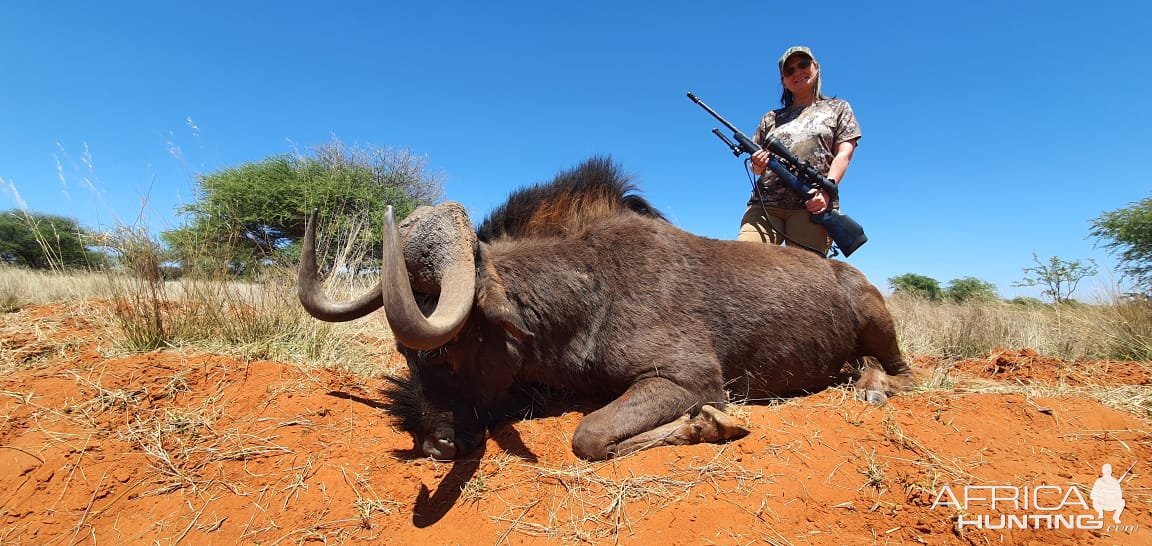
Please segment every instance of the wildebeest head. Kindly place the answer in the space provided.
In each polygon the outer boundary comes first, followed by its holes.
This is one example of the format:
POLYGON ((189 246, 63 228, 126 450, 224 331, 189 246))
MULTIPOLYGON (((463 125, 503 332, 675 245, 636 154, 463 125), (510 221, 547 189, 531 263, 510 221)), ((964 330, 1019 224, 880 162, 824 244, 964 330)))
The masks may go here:
MULTIPOLYGON (((420 207, 397 229, 390 209, 386 215, 384 242, 384 268, 379 285, 369 294, 347 305, 328 301, 317 281, 314 248, 315 215, 308 221, 299 276, 299 295, 304 306, 312 316, 329 321, 352 320, 383 306, 398 347, 408 362, 409 376, 390 380, 388 409, 413 436, 419 450, 437 459, 451 459, 478 446, 484 435, 484 425, 476 410, 476 389, 467 378, 469 365, 490 343, 483 343, 483 338, 495 339, 491 321, 485 320, 500 303, 478 287, 477 257, 479 249, 472 223, 460 204, 444 203, 435 207, 420 207)), ((490 282, 479 282, 483 288, 490 282)))
POLYGON ((473 232, 471 221, 461 206, 452 202, 418 209, 396 229, 391 213, 387 214, 384 237, 384 269, 379 287, 351 303, 343 304, 329 302, 318 285, 315 260, 314 217, 309 221, 299 274, 299 297, 310 314, 322 320, 343 321, 361 317, 383 306, 399 348, 408 361, 409 377, 390 380, 389 409, 425 455, 448 460, 475 450, 483 440, 486 427, 510 411, 508 393, 515 382, 525 344, 532 343, 533 334, 486 255, 492 241, 573 236, 588 226, 623 213, 664 218, 643 199, 630 193, 634 188, 609 160, 593 159, 570 171, 559 174, 553 182, 516 191, 473 232))
MULTIPOLYGON (((388 315, 394 330, 398 348, 405 357, 410 372, 407 377, 389 379, 391 385, 385 391, 389 399, 388 410, 413 437, 416 447, 426 455, 443 460, 452 459, 475 450, 484 441, 486 427, 504 414, 504 397, 513 381, 519 362, 521 344, 531 339, 532 335, 508 299, 498 278, 484 260, 484 245, 480 245, 475 276, 475 295, 470 312, 451 339, 435 347, 423 337, 413 337, 407 332, 414 329, 395 324, 397 320, 422 320, 424 316, 396 318, 392 313, 388 315)), ((414 287, 409 296, 423 313, 432 314, 441 297, 414 287)), ((410 235, 423 227, 418 225, 408 231, 410 235)), ((385 303, 386 314, 392 304, 385 303)))

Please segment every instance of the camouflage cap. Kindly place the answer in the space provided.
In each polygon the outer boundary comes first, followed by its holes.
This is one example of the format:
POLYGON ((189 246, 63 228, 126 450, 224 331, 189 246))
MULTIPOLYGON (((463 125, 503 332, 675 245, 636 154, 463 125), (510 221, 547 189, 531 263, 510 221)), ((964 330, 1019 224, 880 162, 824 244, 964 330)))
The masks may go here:
POLYGON ((781 73, 783 73, 784 66, 788 58, 795 54, 803 54, 811 59, 815 62, 815 58, 810 49, 805 46, 795 46, 788 48, 780 58, 778 62, 778 66, 781 73))

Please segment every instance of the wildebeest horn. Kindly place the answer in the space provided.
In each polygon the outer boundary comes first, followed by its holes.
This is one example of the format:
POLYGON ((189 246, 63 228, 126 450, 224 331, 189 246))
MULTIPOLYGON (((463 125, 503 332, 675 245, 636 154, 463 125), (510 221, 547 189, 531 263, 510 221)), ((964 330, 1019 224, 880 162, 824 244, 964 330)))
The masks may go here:
POLYGON ((315 238, 317 210, 313 209, 307 220, 305 236, 302 244, 301 261, 298 271, 298 296, 304 309, 315 318, 330 322, 339 322, 350 321, 364 316, 383 306, 382 293, 382 284, 378 284, 373 290, 351 302, 339 303, 330 301, 323 292, 318 277, 316 258, 315 238))
POLYGON ((426 247, 423 251, 436 256, 435 276, 439 277, 440 295, 436 309, 427 318, 419 309, 413 296, 404 254, 401 249, 400 236, 391 207, 386 210, 383 240, 383 269, 381 279, 383 290, 383 305, 390 326, 397 341, 405 346, 419 350, 434 349, 447 343, 460 331, 474 304, 476 281, 475 256, 475 234, 465 213, 459 205, 447 203, 441 215, 430 215, 424 225, 414 226, 409 230, 409 238, 426 247))

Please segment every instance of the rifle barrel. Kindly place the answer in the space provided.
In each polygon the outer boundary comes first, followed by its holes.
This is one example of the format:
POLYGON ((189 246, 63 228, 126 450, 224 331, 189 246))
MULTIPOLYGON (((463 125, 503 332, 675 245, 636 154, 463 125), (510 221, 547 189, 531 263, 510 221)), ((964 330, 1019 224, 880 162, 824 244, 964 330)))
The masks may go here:
POLYGON ((686 94, 690 99, 705 110, 730 130, 736 133, 740 133, 739 129, 729 122, 690 91, 686 94))
POLYGON ((1138 461, 1135 461, 1117 481, 1120 482, 1127 476, 1136 465, 1138 461))

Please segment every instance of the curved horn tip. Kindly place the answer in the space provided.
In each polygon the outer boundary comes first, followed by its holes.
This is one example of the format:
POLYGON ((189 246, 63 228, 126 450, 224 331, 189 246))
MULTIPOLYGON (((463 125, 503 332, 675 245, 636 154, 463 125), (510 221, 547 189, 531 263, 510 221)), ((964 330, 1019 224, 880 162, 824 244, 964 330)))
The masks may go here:
POLYGON ((381 297, 382 287, 379 283, 374 289, 351 302, 345 303, 336 303, 329 301, 322 289, 317 265, 315 244, 318 207, 309 212, 297 276, 297 295, 302 305, 309 314, 318 319, 329 322, 344 322, 362 317, 380 308, 384 304, 381 297))

